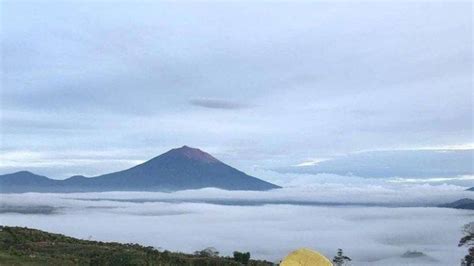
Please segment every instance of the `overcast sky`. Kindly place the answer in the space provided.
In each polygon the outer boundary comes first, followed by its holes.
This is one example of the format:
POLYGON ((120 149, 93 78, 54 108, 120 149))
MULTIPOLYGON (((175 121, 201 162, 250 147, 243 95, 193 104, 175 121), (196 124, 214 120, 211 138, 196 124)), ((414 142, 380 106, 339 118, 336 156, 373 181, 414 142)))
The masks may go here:
MULTIPOLYGON (((126 168, 178 146, 187 145, 201 148, 228 163, 250 173, 263 169, 285 168, 300 164, 313 164, 325 159, 373 150, 473 148, 473 98, 472 5, 470 1, 456 3, 397 1, 359 3, 355 2, 263 2, 181 2, 177 3, 133 2, 35 2, 1 1, 2 86, 1 91, 1 147, 0 174, 26 168, 58 179, 77 174, 93 175, 126 168)), ((472 149, 461 169, 472 167, 472 149)))

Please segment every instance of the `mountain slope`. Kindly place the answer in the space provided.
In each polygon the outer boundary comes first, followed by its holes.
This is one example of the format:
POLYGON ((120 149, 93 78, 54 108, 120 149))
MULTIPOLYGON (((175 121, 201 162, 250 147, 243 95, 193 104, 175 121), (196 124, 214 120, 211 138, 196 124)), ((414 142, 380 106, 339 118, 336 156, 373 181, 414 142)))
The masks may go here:
POLYGON ((465 209, 474 210, 474 199, 464 198, 450 203, 440 205, 439 207, 451 208, 460 209, 465 209))
POLYGON ((53 190, 60 186, 61 186, 61 181, 47 178, 46 176, 37 175, 27 171, 21 171, 15 173, 3 175, 0 176, 0 192, 23 192, 30 191, 45 192, 53 190))
POLYGON ((0 192, 19 192, 23 184, 23 191, 59 191, 92 191, 131 190, 145 190, 149 191, 160 190, 171 191, 189 189, 195 189, 207 187, 213 187, 230 190, 268 190, 280 187, 246 174, 221 162, 209 154, 197 149, 185 146, 171 150, 144 163, 125 170, 89 178, 81 176, 74 176, 63 181, 53 180, 38 175, 38 180, 31 176, 26 179, 18 173, 0 176, 0 192), (15 191, 9 191, 11 179, 15 179, 15 191), (37 181, 38 185, 32 186, 31 185, 37 181))

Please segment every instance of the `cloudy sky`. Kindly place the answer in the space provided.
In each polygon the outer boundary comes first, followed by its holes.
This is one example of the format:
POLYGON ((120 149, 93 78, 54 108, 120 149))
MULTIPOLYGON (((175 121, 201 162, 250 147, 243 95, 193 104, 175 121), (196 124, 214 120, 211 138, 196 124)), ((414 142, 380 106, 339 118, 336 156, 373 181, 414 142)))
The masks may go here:
POLYGON ((441 178, 472 176, 473 148, 473 98, 472 5, 471 1, 452 3, 420 1, 350 2, 182 2, 105 2, 1 1, 1 34, 2 62, 0 123, 1 149, 0 174, 26 169, 55 178, 64 178, 76 174, 92 175, 123 169, 182 145, 198 147, 251 174, 260 174, 267 178, 278 175, 282 185, 289 173, 351 175, 366 177, 441 178), (404 169, 393 169, 401 164, 404 169))

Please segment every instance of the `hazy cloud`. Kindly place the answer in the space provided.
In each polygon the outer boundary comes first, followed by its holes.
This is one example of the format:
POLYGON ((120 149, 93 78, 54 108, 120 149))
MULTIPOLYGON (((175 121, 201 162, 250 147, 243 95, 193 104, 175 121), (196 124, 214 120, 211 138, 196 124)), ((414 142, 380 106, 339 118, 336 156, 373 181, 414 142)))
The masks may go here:
POLYGON ((200 98, 198 99, 192 99, 188 102, 193 105, 207 108, 216 109, 230 109, 228 110, 237 109, 241 109, 248 108, 251 106, 243 103, 226 100, 220 99, 204 98, 200 98))
POLYGON ((408 178, 442 178, 455 177, 465 175, 474 175, 473 163, 474 161, 474 149, 467 149, 465 150, 402 150, 382 151, 360 152, 325 160, 312 162, 308 162, 294 166, 275 169, 281 172, 306 173, 316 174, 321 173, 328 173, 346 176, 350 175, 362 177, 375 178, 397 177, 408 178))

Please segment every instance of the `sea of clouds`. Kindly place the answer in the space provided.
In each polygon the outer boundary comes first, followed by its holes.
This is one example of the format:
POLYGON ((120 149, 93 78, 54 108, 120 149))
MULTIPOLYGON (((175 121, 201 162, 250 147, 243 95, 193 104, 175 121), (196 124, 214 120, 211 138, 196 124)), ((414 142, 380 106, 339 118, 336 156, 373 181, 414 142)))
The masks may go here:
POLYGON ((229 255, 235 250, 250 251, 253 257, 277 262, 294 249, 306 247, 318 250, 329 257, 333 256, 339 247, 354 259, 353 265, 457 265, 466 248, 458 248, 457 244, 462 235, 461 226, 474 220, 474 211, 437 208, 436 205, 471 196, 464 188, 452 185, 363 185, 343 186, 335 184, 314 186, 286 188, 264 192, 238 191, 225 191, 213 188, 166 193, 160 192, 129 192, 73 193, 64 194, 44 193, 4 194, 0 197, 0 223, 6 225, 26 226, 86 239, 106 241, 133 242, 175 251, 190 252, 212 246, 216 248, 224 255, 229 255), (402 254, 409 250, 422 251, 427 256, 419 258, 403 258, 402 254))

